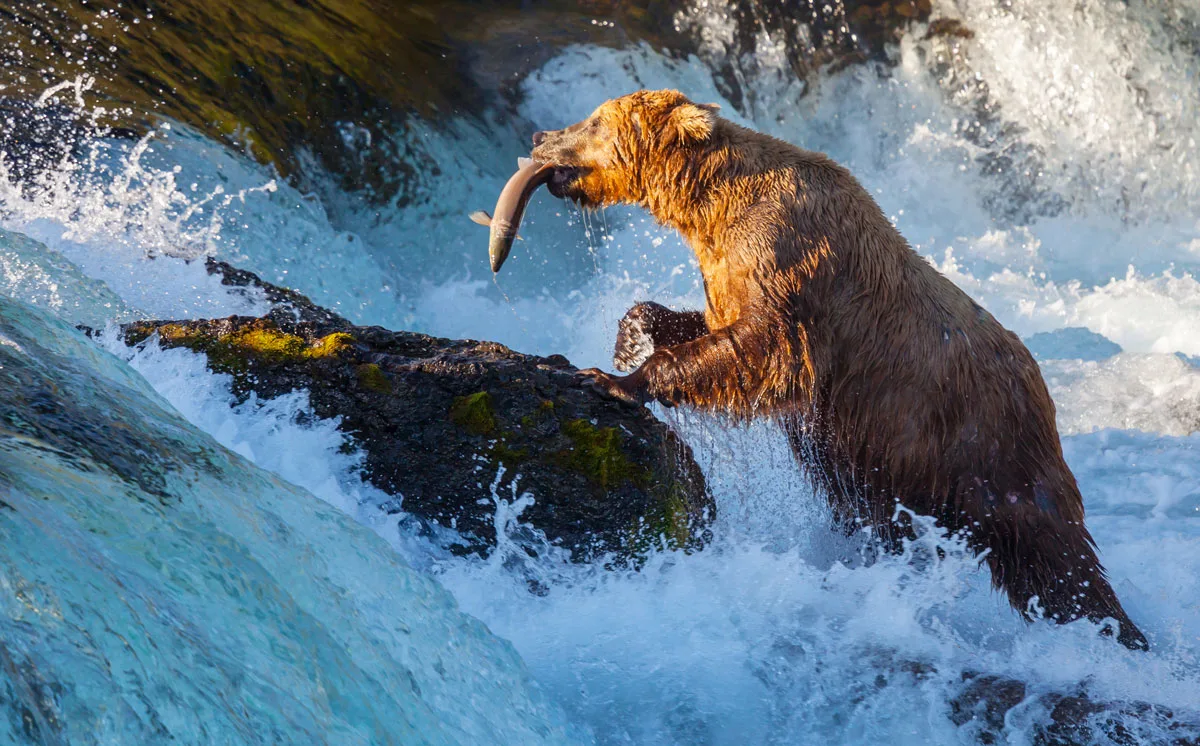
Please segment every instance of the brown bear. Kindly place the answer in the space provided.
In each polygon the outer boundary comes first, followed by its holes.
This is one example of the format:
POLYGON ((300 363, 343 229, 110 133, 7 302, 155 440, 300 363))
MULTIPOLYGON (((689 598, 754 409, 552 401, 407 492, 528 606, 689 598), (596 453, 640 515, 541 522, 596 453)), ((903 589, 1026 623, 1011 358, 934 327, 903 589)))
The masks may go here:
POLYGON ((1148 642, 1124 612, 1098 560, 1076 481, 1063 458, 1055 421, 1055 408, 1034 359, 1018 338, 911 249, 865 189, 847 170, 827 157, 718 118, 715 106, 694 104, 678 91, 638 91, 603 104, 588 118, 563 130, 535 133, 532 159, 555 166, 548 189, 587 208, 625 202, 641 206, 683 235, 698 259, 706 294, 705 311, 678 313, 648 302, 634 306, 620 324, 614 364, 633 373, 619 378, 594 369, 586 372, 602 391, 628 401, 686 405, 740 419, 769 415, 780 422, 797 457, 829 500, 838 523, 850 529, 869 525, 891 549, 912 530, 895 505, 935 518, 947 531, 963 531, 975 552, 985 552, 995 586, 1004 590, 1014 608, 1029 620, 1035 604, 1060 624, 1079 618, 1116 620, 1122 644, 1144 650, 1148 642))

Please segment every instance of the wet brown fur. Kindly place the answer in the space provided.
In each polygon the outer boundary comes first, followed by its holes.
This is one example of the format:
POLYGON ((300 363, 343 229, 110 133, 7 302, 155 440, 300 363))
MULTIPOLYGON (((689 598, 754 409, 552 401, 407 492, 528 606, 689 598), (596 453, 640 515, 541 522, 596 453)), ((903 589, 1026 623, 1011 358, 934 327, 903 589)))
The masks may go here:
POLYGON ((1144 648, 1145 639, 1125 614, 1098 561, 1076 482, 1064 460, 1055 424, 1055 409, 1036 363, 1018 338, 914 252, 851 173, 829 158, 720 119, 713 107, 697 106, 675 91, 642 91, 604 103, 590 118, 568 129, 536 135, 533 158, 566 167, 550 190, 589 206, 638 203, 684 236, 699 260, 706 291, 705 324, 683 323, 695 338, 654 340, 654 353, 628 377, 595 373, 597 382, 619 397, 688 405, 742 419, 770 415, 780 420, 798 457, 827 494, 839 521, 846 526, 870 525, 889 543, 904 535, 907 527, 892 522, 896 501, 917 513, 934 516, 949 531, 966 530, 1013 606, 1025 616, 1034 595, 1048 616, 1058 620, 1115 618, 1125 645, 1144 648))

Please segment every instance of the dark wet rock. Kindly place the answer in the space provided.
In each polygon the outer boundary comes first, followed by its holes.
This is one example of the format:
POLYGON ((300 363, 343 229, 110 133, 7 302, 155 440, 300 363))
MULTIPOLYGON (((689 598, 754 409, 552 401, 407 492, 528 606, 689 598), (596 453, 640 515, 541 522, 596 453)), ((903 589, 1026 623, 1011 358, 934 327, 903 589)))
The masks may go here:
POLYGON ((68 107, 56 106, 38 107, 32 101, 0 96, 0 152, 4 152, 6 165, 13 170, 13 177, 22 181, 70 156, 86 135, 86 131, 80 124, 78 115, 68 107))
POLYGON ((918 56, 937 82, 949 103, 969 113, 956 120, 954 127, 956 135, 978 147, 974 160, 979 173, 985 177, 982 202, 1001 226, 1026 225, 1040 217, 1054 217, 1068 208, 1070 200, 1056 190, 1052 168, 1046 167, 1046 154, 1039 146, 1025 142, 1025 126, 1009 117, 991 91, 988 81, 977 72, 971 58, 973 31, 958 19, 943 17, 930 20, 924 42, 915 49, 918 56))
POLYGON ((1175 746, 1197 746, 1200 742, 1200 713, 1176 712, 1144 702, 1109 701, 1092 696, 1083 687, 1069 694, 1058 692, 1030 692, 1027 684, 1011 678, 967 673, 963 677, 963 687, 950 703, 950 719, 982 744, 1008 743, 1005 719, 1019 707, 1023 718, 1032 719, 1032 744, 1039 746, 1084 746, 1095 743, 1107 743, 1132 746, 1136 744, 1157 743, 1175 746))
POLYGON ((702 39, 713 24, 711 13, 723 14, 721 26, 728 29, 718 46, 699 44, 685 51, 698 53, 712 68, 720 92, 737 108, 746 114, 755 111, 757 81, 779 77, 780 72, 806 85, 805 92, 812 89, 823 71, 833 71, 864 62, 891 64, 889 51, 911 24, 929 21, 932 9, 931 0, 847 0, 835 3, 814 3, 809 0, 782 0, 774 3, 733 3, 719 10, 708 4, 693 3, 701 12, 686 11, 678 16, 678 25, 688 31, 690 39, 702 39), (781 52, 787 69, 778 70, 781 52), (770 67, 760 68, 764 60, 770 67))
POLYGON ((969 39, 974 38, 974 32, 968 27, 963 24, 961 20, 952 18, 946 18, 944 17, 933 20, 929 23, 925 37, 927 39, 938 37, 947 37, 963 39, 969 39))
POLYGON ((295 294, 220 263, 209 262, 210 271, 223 275, 226 283, 265 293, 275 308, 266 316, 193 321, 146 321, 124 326, 127 341, 138 344, 154 334, 165 347, 184 347, 207 354, 210 369, 232 375, 235 392, 269 399, 298 389, 309 390, 315 415, 335 419, 365 453, 364 477, 383 491, 401 497, 404 512, 457 530, 466 538, 468 552, 495 543, 495 506, 490 487, 503 466, 498 494, 512 500, 511 480, 519 474, 518 492, 530 492, 536 499, 521 517, 581 561, 607 550, 625 558, 661 541, 670 547, 700 547, 714 508, 702 475, 687 446, 647 410, 614 401, 592 391, 564 357, 523 355, 494 342, 443 339, 409 332, 357 326, 295 294))
POLYGON ((233 267, 227 263, 208 258, 205 263, 208 274, 220 276, 222 284, 231 288, 239 288, 251 302, 262 298, 271 304, 271 316, 290 319, 293 321, 333 327, 350 326, 350 322, 338 314, 315 304, 307 297, 293 290, 262 281, 258 276, 251 272, 233 267))
POLYGON ((1003 731, 1005 714, 1025 699, 1026 689, 1023 682, 1001 679, 991 676, 978 676, 970 679, 962 691, 951 703, 951 719, 957 726, 970 726, 981 743, 994 743, 995 734, 1003 731))

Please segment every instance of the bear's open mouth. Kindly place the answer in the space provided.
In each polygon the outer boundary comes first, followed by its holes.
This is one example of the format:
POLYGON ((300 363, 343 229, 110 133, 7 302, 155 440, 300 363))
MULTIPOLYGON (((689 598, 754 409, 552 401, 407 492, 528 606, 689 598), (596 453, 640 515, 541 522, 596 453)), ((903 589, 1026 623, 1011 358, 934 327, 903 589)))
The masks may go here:
POLYGON ((556 166, 547 184, 548 189, 552 195, 560 199, 572 197, 572 193, 571 186, 576 182, 580 175, 581 169, 577 167, 569 166, 556 166))

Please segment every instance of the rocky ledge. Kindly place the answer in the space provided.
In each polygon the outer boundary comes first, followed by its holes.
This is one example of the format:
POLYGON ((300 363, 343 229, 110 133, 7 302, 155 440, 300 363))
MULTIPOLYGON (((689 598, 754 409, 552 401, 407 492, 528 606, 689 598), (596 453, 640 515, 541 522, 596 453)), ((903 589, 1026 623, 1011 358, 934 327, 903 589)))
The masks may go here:
POLYGON ((512 500, 511 485, 535 498, 520 517, 581 562, 605 553, 623 562, 654 546, 693 548, 703 545, 715 506, 689 448, 646 409, 613 401, 593 391, 563 356, 539 357, 517 353, 497 343, 444 339, 408 332, 357 326, 292 291, 265 283, 251 273, 209 260, 209 272, 223 276, 223 282, 266 297, 273 307, 266 316, 184 321, 142 321, 122 328, 130 345, 154 338, 164 347, 184 347, 207 355, 209 369, 231 375, 235 394, 269 399, 296 390, 308 390, 314 415, 338 420, 340 428, 364 454, 363 478, 395 498, 385 509, 456 530, 463 537, 457 551, 481 551, 494 544, 496 506, 491 490, 499 475, 497 494, 512 500))

